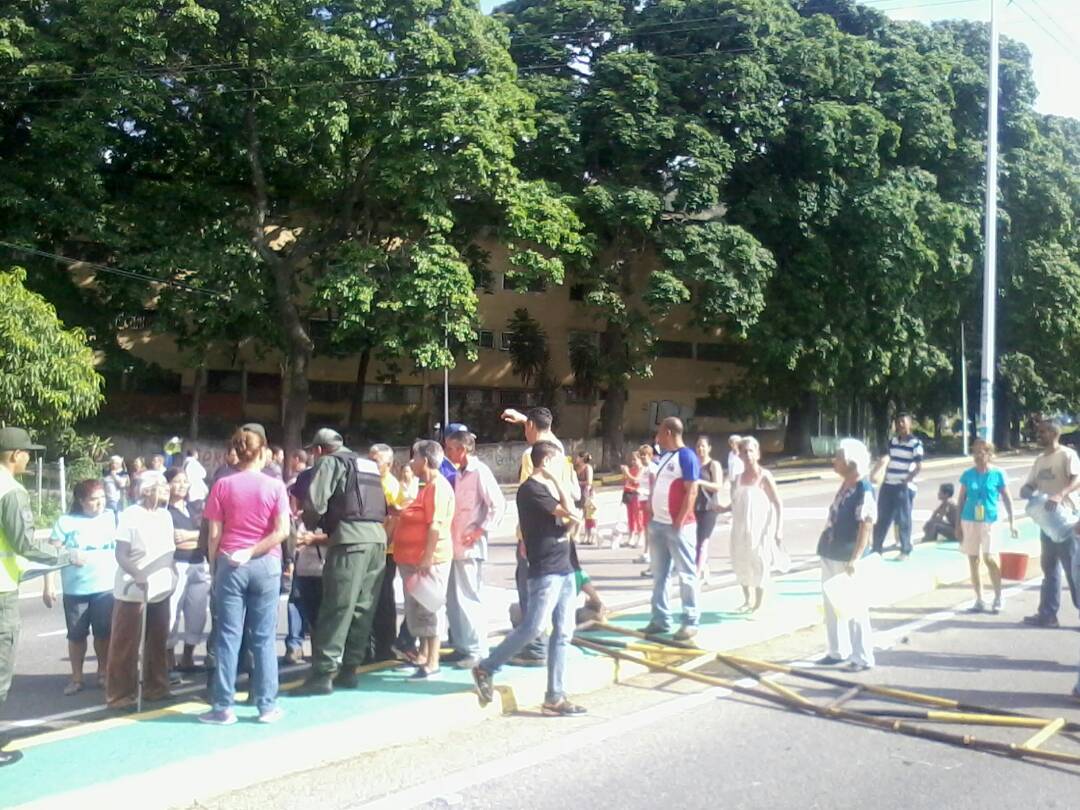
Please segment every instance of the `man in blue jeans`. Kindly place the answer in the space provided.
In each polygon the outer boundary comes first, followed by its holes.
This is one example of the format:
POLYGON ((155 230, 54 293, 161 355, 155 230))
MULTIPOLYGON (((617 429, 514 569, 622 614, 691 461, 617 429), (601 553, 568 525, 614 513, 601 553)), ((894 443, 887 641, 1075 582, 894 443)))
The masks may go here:
POLYGON ((924 449, 921 440, 913 434, 911 417, 904 412, 896 417, 895 423, 896 435, 890 440, 888 454, 880 459, 871 476, 873 480, 884 465, 886 473, 877 498, 878 520, 874 527, 873 540, 873 551, 880 555, 883 551, 885 538, 894 521, 898 529, 901 549, 899 560, 907 560, 912 550, 911 535, 913 502, 916 491, 915 481, 921 470, 924 449))
MULTIPOLYGON (((1020 495, 1027 499, 1037 492, 1047 495, 1047 507, 1076 509, 1073 494, 1080 486, 1080 460, 1074 450, 1059 443, 1061 427, 1055 420, 1044 420, 1037 425, 1037 440, 1043 451, 1035 460, 1020 495)), ((1026 624, 1042 627, 1055 628, 1059 626, 1058 614, 1061 600, 1061 571, 1063 567, 1074 606, 1078 606, 1073 567, 1073 541, 1055 542, 1045 534, 1041 534, 1041 566, 1044 575, 1037 612, 1022 619, 1026 624)))
POLYGON ((575 625, 576 586, 566 522, 579 522, 570 495, 561 484, 555 466, 565 459, 560 447, 550 441, 537 441, 531 448, 530 459, 533 472, 519 488, 516 497, 519 519, 528 565, 528 598, 522 622, 483 660, 472 671, 481 705, 487 705, 493 698, 493 676, 521 649, 540 634, 549 618, 552 626, 547 659, 548 681, 542 712, 549 716, 581 716, 587 711, 566 698, 564 684, 566 656, 575 625))
POLYGON ((698 579, 696 561, 696 524, 693 510, 699 486, 700 463, 694 451, 684 445, 683 424, 677 417, 667 417, 661 423, 655 438, 662 452, 656 462, 657 470, 652 476, 649 505, 651 516, 648 526, 648 540, 651 551, 653 578, 652 613, 651 621, 642 631, 647 634, 668 633, 670 617, 667 589, 668 580, 673 570, 678 577, 683 610, 682 625, 674 636, 676 640, 687 641, 696 636, 698 620, 698 579))

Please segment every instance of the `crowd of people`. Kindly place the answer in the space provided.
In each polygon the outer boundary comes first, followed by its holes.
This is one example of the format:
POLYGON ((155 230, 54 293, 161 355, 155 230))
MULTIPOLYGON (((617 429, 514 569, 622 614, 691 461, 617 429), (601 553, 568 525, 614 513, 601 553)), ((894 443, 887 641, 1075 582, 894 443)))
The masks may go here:
MULTIPOLYGON (((198 718, 206 724, 233 725, 236 677, 246 671, 259 723, 279 720, 277 640, 279 597, 288 594, 284 663, 301 664, 305 636, 310 638, 312 668, 295 695, 322 695, 359 685, 359 667, 370 662, 401 660, 418 680, 437 678, 443 665, 470 670, 482 704, 492 700, 496 676, 506 664, 548 667, 543 713, 571 717, 586 712, 565 693, 566 654, 577 620, 575 608, 582 592, 594 615, 603 615, 603 601, 578 559, 577 545, 598 543, 593 460, 586 452, 570 458, 552 428, 552 413, 543 407, 503 413, 504 421, 523 427, 526 443, 516 495, 518 531, 514 628, 493 650, 488 647, 488 618, 483 587, 489 540, 507 509, 493 471, 476 455, 476 437, 462 424, 449 425, 443 441, 419 440, 402 464, 384 443, 357 454, 330 428, 318 430, 307 447, 289 455, 269 444, 262 425, 246 423, 230 438, 224 464, 210 477, 193 449, 181 458, 111 459, 101 477, 76 483, 71 511, 56 522, 48 542, 35 539, 18 476, 37 446, 18 428, 0 430, 0 704, 8 693, 16 634, 5 643, 4 630, 18 624, 11 595, 19 583, 15 554, 59 568, 44 579, 45 606, 63 605, 71 673, 64 695, 87 689, 85 661, 92 636, 98 682, 113 709, 165 699, 181 674, 206 669, 210 709, 198 718), (401 581, 405 614, 399 620, 394 578, 401 581), (205 659, 197 665, 195 652, 205 643, 205 659)), ((680 419, 662 420, 653 444, 637 448, 622 467, 625 526, 610 541, 641 549, 653 583, 647 636, 673 632, 669 590, 673 576, 682 607, 673 639, 688 642, 698 634, 700 588, 708 577, 708 543, 719 519, 731 520, 731 563, 747 615, 763 609, 773 571, 783 565, 783 500, 754 437, 731 436, 725 465, 714 458, 706 435, 687 447, 680 419)), ((886 454, 876 460, 858 439, 839 440, 832 467, 841 479, 817 547, 823 583, 827 654, 817 663, 860 671, 875 665, 867 599, 836 607, 829 583, 865 588, 865 559, 882 551, 890 528, 895 523, 902 562, 911 554, 912 503, 924 453, 909 416, 901 414, 886 454)), ((970 562, 975 612, 1002 610, 998 522, 1003 511, 1016 535, 1013 500, 990 443, 979 439, 972 446, 973 466, 939 491, 939 504, 924 527, 924 540, 956 540, 970 562), (994 592, 988 607, 981 584, 984 565, 994 592)), ((1037 426, 1041 451, 1020 493, 1042 531, 1043 584, 1038 611, 1024 622, 1057 627, 1062 569, 1076 605, 1073 565, 1074 494, 1080 487, 1080 457, 1060 442, 1061 425, 1046 420, 1037 426)))

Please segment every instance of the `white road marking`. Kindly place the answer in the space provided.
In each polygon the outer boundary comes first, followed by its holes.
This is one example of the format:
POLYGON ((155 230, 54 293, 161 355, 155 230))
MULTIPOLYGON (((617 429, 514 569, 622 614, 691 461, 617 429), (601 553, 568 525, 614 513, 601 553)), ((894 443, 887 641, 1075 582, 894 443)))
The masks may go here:
POLYGON ((61 635, 65 635, 67 632, 66 628, 58 630, 42 633, 37 634, 37 638, 44 638, 57 636, 61 635))

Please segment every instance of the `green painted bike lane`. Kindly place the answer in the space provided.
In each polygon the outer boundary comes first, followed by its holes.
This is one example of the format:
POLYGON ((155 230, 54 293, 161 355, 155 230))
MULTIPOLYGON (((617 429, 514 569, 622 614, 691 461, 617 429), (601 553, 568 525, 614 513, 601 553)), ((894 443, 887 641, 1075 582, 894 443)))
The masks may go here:
MULTIPOLYGON (((185 702, 137 715, 121 715, 17 741, 26 758, 0 776, 0 807, 65 807, 140 792, 139 807, 169 807, 282 775, 358 755, 376 748, 436 735, 442 727, 478 722, 521 705, 539 704, 545 685, 545 670, 507 667, 495 677, 503 699, 481 712, 474 696, 470 673, 444 667, 437 680, 409 680, 410 669, 382 669, 364 673, 359 689, 338 691, 327 697, 280 698, 286 716, 272 727, 257 724, 255 707, 238 706, 238 724, 223 728, 199 724, 196 715, 207 708, 200 702, 185 702), (156 785, 155 799, 147 805, 142 790, 156 785), (161 785, 169 785, 173 795, 161 795, 161 785), (183 773, 186 784, 175 781, 183 773)), ((821 614, 820 569, 814 568, 775 577, 760 614, 749 616, 734 612, 743 599, 739 587, 704 591, 701 600, 701 628, 694 645, 705 650, 734 650, 820 623, 821 614)), ((890 604, 967 577, 967 561, 954 543, 920 544, 907 562, 883 561, 874 586, 874 605, 890 604)), ((568 688, 578 694, 605 687, 617 679, 613 661, 609 657, 574 649, 568 664, 568 688)), ((1002 538, 1002 550, 1038 554, 1038 530, 1028 521, 1023 521, 1020 539, 1002 538)), ((612 617, 611 624, 638 630, 650 620, 647 606, 612 617)), ((620 640, 619 634, 589 632, 586 637, 620 640)), ((620 679, 635 671, 623 668, 620 679)))

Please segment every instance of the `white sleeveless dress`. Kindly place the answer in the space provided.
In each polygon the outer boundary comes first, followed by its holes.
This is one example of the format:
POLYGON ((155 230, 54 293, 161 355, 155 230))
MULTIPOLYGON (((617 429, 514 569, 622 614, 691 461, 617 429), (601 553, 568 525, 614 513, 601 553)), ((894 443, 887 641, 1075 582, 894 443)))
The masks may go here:
POLYGON ((762 486, 764 476, 754 484, 742 484, 741 477, 736 481, 732 498, 732 529, 730 539, 730 551, 732 567, 739 585, 745 587, 764 588, 769 581, 772 564, 775 530, 774 525, 775 517, 773 507, 762 486))

